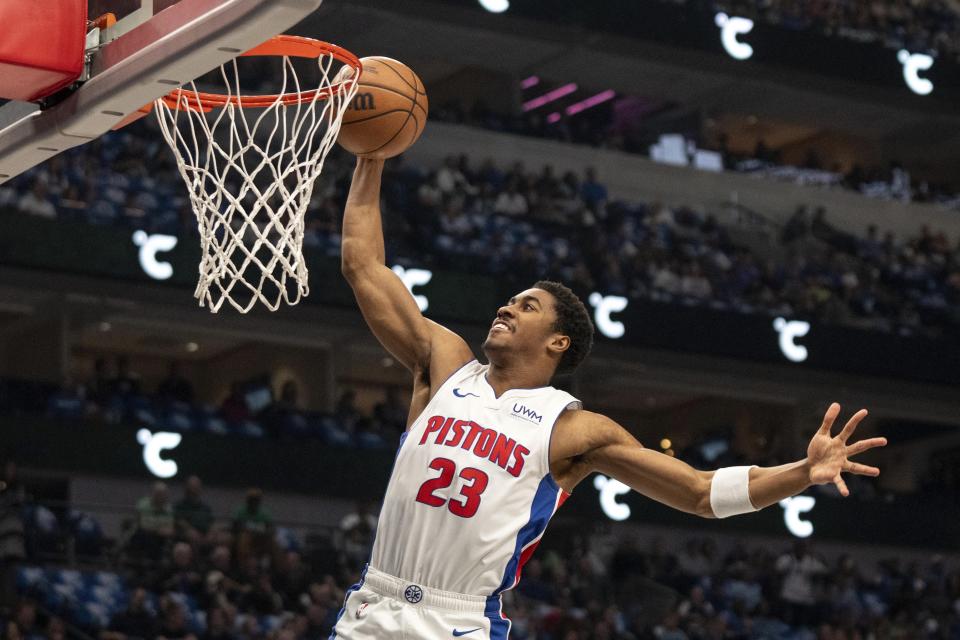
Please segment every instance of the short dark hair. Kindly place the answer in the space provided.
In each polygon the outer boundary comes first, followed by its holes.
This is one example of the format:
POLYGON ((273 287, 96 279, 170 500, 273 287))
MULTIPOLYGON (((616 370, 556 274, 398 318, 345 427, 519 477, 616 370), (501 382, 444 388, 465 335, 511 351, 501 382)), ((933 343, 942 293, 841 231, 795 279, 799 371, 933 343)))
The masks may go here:
POLYGON ((533 287, 546 291, 554 297, 555 303, 556 321, 553 329, 569 337, 571 342, 570 346, 564 353, 557 367, 556 374, 570 374, 578 367, 591 351, 593 343, 594 327, 588 310, 576 294, 566 286, 558 282, 542 280, 535 283, 533 287))

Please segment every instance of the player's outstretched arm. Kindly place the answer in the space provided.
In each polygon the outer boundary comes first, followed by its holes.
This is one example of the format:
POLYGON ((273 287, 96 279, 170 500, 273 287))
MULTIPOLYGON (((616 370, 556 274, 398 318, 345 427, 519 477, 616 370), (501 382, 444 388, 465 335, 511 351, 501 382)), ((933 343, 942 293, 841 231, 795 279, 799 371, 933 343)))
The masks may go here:
POLYGON ((843 496, 850 494, 840 474, 845 473, 873 476, 879 475, 879 469, 850 461, 849 457, 886 444, 886 438, 872 438, 847 445, 847 441, 867 412, 863 410, 854 415, 837 437, 831 436, 830 430, 840 410, 836 402, 828 409, 820 429, 811 441, 806 459, 775 467, 736 468, 714 471, 701 471, 676 458, 645 448, 621 426, 605 416, 585 411, 571 411, 563 414, 556 425, 551 451, 551 466, 561 485, 568 489, 594 471, 605 473, 647 496, 681 511, 709 518, 762 509, 801 492, 813 484, 835 483, 843 496), (738 472, 743 484, 736 484, 738 472))
POLYGON ((424 317, 406 287, 395 273, 385 265, 385 254, 380 205, 380 190, 383 161, 358 158, 343 220, 342 237, 342 272, 352 288, 366 322, 382 345, 414 374, 429 372, 431 380, 441 382, 458 368, 473 358, 473 354, 461 337, 424 317))

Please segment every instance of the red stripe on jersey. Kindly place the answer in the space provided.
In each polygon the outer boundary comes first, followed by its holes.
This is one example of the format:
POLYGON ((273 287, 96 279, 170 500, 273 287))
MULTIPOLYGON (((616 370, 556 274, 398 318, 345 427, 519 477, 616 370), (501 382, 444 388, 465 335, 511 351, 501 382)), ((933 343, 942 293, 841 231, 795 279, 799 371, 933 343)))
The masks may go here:
MULTIPOLYGON (((518 584, 521 578, 523 568, 533 555, 539 545, 540 541, 538 539, 536 542, 522 551, 519 561, 514 582, 514 585, 518 584)), ((571 494, 561 489, 559 493, 558 500, 554 512, 555 513, 571 495, 571 494)))

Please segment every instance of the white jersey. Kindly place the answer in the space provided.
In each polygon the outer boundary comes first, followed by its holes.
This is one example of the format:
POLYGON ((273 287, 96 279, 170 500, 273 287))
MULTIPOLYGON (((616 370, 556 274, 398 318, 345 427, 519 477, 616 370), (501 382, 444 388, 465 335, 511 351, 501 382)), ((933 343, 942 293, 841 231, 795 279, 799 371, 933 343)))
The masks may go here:
POLYGON ((454 373, 439 389, 401 441, 380 516, 370 567, 422 587, 494 599, 517 584, 522 568, 535 549, 552 515, 569 495, 562 491, 549 472, 549 446, 555 421, 564 410, 581 408, 580 402, 568 393, 549 387, 510 390, 497 398, 486 377, 489 366, 472 361, 454 373))

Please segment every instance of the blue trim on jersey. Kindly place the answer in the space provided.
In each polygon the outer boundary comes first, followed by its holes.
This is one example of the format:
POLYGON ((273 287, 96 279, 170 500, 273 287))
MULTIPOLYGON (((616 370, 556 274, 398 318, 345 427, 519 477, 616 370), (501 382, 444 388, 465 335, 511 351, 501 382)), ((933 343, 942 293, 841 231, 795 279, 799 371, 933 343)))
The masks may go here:
POLYGON ((529 520, 518 532, 514 553, 507 565, 500 587, 492 594, 495 598, 504 591, 509 589, 515 579, 518 566, 523 549, 543 533, 555 509, 560 488, 549 473, 541 480, 533 500, 529 520))
POLYGON ((500 596, 491 596, 487 598, 485 608, 484 616, 490 620, 490 640, 507 640, 511 626, 510 620, 502 617, 502 602, 500 596))
POLYGON ((328 640, 334 640, 337 636, 336 625, 344 614, 346 610, 347 602, 351 594, 359 590, 363 586, 367 569, 369 565, 365 565, 358 582, 350 587, 345 594, 343 605, 337 616, 334 627, 328 640))

